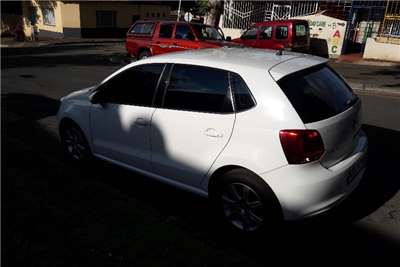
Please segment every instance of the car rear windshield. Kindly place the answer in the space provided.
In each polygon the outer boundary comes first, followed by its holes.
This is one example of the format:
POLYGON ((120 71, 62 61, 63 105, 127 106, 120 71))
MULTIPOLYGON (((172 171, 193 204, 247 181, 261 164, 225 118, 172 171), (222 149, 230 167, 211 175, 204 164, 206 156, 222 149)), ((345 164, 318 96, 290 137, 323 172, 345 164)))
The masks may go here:
POLYGON ((291 74, 278 81, 279 85, 293 106, 304 123, 309 123, 323 120, 336 115, 344 111, 357 102, 357 97, 347 85, 341 77, 336 74, 333 70, 326 65, 322 65, 291 74))

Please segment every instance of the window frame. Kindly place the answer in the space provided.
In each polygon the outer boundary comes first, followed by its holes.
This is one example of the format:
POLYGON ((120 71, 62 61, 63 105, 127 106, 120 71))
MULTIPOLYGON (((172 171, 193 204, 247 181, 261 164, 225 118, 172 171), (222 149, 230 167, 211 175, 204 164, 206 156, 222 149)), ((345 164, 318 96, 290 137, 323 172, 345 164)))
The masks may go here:
POLYGON ((240 39, 245 40, 257 40, 259 31, 259 27, 258 27, 254 25, 255 26, 252 26, 249 28, 241 35, 240 39), (256 31, 255 38, 245 38, 246 33, 250 31, 252 29, 255 28, 256 31))
POLYGON ((96 28, 116 28, 117 26, 117 15, 115 10, 96 10, 96 28), (100 13, 104 12, 102 13, 109 12, 112 14, 112 24, 111 26, 109 25, 100 24, 99 21, 100 13))
POLYGON ((262 40, 269 40, 273 39, 274 27, 271 25, 264 25, 259 27, 259 38, 257 39, 262 40), (262 38, 262 34, 263 34, 266 28, 271 28, 271 36, 268 38, 262 38))
POLYGON ((153 22, 139 21, 137 22, 129 29, 128 34, 135 35, 147 36, 151 36, 153 34, 156 27, 156 23, 153 22), (136 33, 131 31, 139 24, 152 24, 152 26, 151 30, 147 33, 136 33))
POLYGON ((197 41, 197 37, 194 30, 190 24, 188 23, 175 23, 173 34, 173 36, 172 38, 176 40, 187 41, 192 41, 190 42, 197 41), (190 29, 190 31, 193 37, 193 39, 178 38, 176 37, 177 31, 179 26, 185 26, 190 29))
POLYGON ((159 90, 165 90, 161 88, 160 87, 160 83, 161 81, 168 64, 166 63, 148 63, 144 64, 136 65, 118 72, 111 76, 106 79, 102 82, 93 90, 92 95, 99 93, 104 93, 100 91, 105 91, 108 87, 104 88, 106 85, 108 83, 115 78, 120 75, 135 68, 140 67, 151 65, 157 65, 155 64, 163 65, 161 72, 156 83, 150 105, 141 105, 129 103, 106 102, 103 103, 109 104, 120 105, 124 105, 140 107, 144 107, 155 108, 155 104, 156 98, 157 95, 159 90))
POLYGON ((230 89, 232 102, 234 110, 235 113, 239 113, 247 111, 252 109, 256 107, 257 106, 257 102, 254 96, 246 82, 241 75, 236 72, 230 71, 229 72, 228 76, 229 80, 229 87, 230 89), (236 91, 234 87, 232 87, 232 80, 231 75, 234 74, 240 77, 244 83, 250 96, 252 100, 253 104, 251 107, 245 109, 239 110, 238 109, 235 100, 235 91, 236 91))
POLYGON ((173 39, 174 37, 176 25, 176 23, 172 22, 163 22, 159 24, 158 34, 158 38, 165 39, 173 39), (161 27, 165 25, 172 25, 172 28, 171 37, 161 37, 160 35, 161 31, 161 27))
POLYGON ((42 10, 43 20, 43 24, 49 26, 56 26, 56 21, 55 12, 54 8, 50 7, 44 7, 42 10), (51 15, 52 13, 52 19, 54 20, 53 22, 49 21, 48 22, 48 17, 45 15, 50 14, 46 12, 50 12, 51 15))
POLYGON ((276 25, 274 31, 274 33, 275 39, 280 40, 287 40, 289 36, 289 26, 287 25, 276 25), (285 38, 278 38, 277 29, 280 27, 284 28, 283 27, 287 29, 287 34, 285 38))
MULTIPOLYGON (((230 84, 230 80, 229 71, 224 69, 217 68, 208 66, 191 64, 179 63, 170 63, 165 65, 169 65, 169 67, 165 82, 165 84, 161 90, 162 90, 162 96, 160 105, 156 107, 158 108, 186 112, 202 113, 211 114, 228 115, 235 114, 235 108, 233 100, 233 95, 232 90, 230 84), (165 107, 165 100, 168 89, 168 87, 170 83, 170 79, 175 65, 185 65, 198 67, 202 67, 206 68, 219 70, 224 71, 227 73, 227 80, 228 84, 226 97, 232 107, 232 111, 228 112, 222 112, 202 111, 191 109, 180 109, 165 107)), ((166 67, 163 69, 165 70, 168 68, 166 67)))

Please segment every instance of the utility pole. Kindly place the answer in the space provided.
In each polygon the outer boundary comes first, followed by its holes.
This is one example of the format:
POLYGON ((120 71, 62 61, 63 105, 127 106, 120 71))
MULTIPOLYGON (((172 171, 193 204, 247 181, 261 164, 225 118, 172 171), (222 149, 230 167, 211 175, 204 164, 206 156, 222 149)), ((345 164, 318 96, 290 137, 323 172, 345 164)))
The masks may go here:
POLYGON ((181 0, 179 0, 178 11, 177 20, 178 22, 180 18, 181 4, 181 0))

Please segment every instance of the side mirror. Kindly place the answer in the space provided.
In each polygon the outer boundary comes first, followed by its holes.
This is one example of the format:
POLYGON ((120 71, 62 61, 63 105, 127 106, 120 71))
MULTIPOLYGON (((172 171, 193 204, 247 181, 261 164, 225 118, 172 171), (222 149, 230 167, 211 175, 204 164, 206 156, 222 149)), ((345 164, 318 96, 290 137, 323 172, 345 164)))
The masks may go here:
POLYGON ((100 91, 94 91, 89 97, 90 102, 93 104, 102 104, 103 102, 101 98, 101 94, 100 91))
POLYGON ((231 41, 231 39, 232 41, 231 36, 228 36, 224 39, 227 41, 231 41))

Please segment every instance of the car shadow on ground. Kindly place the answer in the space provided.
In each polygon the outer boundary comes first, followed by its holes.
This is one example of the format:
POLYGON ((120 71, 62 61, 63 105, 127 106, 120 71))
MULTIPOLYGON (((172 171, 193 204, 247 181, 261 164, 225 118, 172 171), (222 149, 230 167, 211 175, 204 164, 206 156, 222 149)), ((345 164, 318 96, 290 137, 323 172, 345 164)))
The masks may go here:
POLYGON ((313 219, 286 225, 265 235, 254 237, 237 236, 215 221, 207 200, 98 160, 82 169, 63 160, 57 135, 37 121, 54 116, 58 108, 58 101, 43 96, 16 94, 2 95, 2 209, 3 257, 12 263, 25 264, 29 266, 57 264, 61 266, 69 266, 77 262, 88 262, 87 266, 117 265, 120 258, 129 259, 131 263, 162 260, 165 265, 174 265, 179 259, 188 264, 198 252, 194 243, 199 244, 199 248, 212 248, 209 257, 199 257, 192 265, 210 264, 225 265, 238 255, 242 256, 248 266, 262 265, 272 259, 287 262, 309 262, 318 258, 333 262, 333 254, 337 261, 349 260, 391 259, 398 255, 400 240, 395 240, 389 235, 372 228, 355 223, 373 212, 394 196, 400 187, 400 181, 397 174, 400 132, 367 125, 363 126, 369 138, 368 170, 361 184, 351 197, 329 213, 313 219), (172 258, 166 259, 164 253, 170 253, 172 258), (165 252, 165 246, 170 246, 169 251, 165 252), (144 250, 153 252, 148 254, 144 250))

